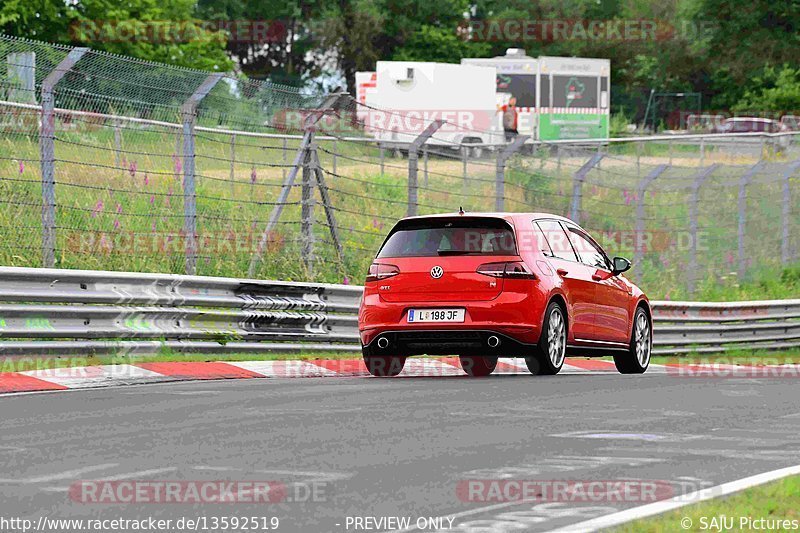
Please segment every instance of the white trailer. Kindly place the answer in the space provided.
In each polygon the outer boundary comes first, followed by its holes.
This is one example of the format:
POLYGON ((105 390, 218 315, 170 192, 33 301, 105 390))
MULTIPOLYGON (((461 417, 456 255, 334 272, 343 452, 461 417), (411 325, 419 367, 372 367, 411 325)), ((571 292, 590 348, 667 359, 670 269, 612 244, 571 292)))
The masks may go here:
POLYGON ((358 99, 363 95, 365 106, 359 106, 359 118, 377 139, 385 142, 410 143, 434 120, 441 120, 445 123, 428 142, 432 144, 458 149, 463 145, 474 144, 498 144, 503 142, 504 136, 497 112, 495 88, 495 69, 481 66, 420 62, 401 62, 379 61, 376 68, 374 93, 369 86, 370 73, 366 73, 357 81, 358 99))

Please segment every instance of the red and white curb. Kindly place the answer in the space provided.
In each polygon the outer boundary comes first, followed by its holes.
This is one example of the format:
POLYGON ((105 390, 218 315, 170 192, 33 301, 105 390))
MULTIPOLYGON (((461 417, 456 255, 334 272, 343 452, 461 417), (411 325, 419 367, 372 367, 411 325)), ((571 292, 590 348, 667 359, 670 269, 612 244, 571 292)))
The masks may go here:
MULTIPOLYGON (((92 388, 177 381, 272 378, 370 377, 361 359, 333 359, 329 360, 295 360, 216 362, 147 362, 128 364, 51 368, 28 371, 0 373, 0 394, 92 388)), ((747 366, 723 364, 682 364, 678 365, 651 365, 646 374, 668 374, 680 377, 724 377, 747 378, 776 377, 800 377, 800 365, 747 366)), ((465 376, 457 357, 436 358, 409 358, 400 377, 422 377, 465 376)), ((613 362, 596 359, 570 359, 565 364, 560 374, 605 374, 617 372, 613 362)), ((501 358, 494 374, 529 374, 523 359, 501 358)))

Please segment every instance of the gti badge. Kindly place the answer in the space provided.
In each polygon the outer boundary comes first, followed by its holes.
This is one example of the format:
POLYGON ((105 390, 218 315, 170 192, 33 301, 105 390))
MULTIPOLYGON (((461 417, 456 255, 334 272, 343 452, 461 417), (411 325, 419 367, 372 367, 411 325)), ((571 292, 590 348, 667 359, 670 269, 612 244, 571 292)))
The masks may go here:
POLYGON ((432 278, 437 279, 441 278, 443 274, 443 270, 442 267, 437 265, 438 266, 435 266, 431 269, 430 274, 432 278))

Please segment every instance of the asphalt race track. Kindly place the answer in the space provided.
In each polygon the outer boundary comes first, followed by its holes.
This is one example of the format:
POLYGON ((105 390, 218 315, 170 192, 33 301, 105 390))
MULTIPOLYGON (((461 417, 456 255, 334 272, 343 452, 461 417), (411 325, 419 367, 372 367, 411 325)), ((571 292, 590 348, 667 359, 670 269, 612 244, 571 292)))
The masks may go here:
POLYGON ((548 531, 635 506, 641 502, 472 502, 458 496, 459 481, 481 479, 532 480, 658 480, 682 493, 800 463, 800 410, 796 379, 683 377, 660 374, 637 376, 589 374, 548 377, 503 375, 480 379, 466 377, 285 379, 177 383, 2 397, 0 516, 27 518, 82 518, 279 517, 279 532, 383 531, 402 528, 394 522, 355 521, 355 517, 407 517, 413 527, 418 518, 450 517, 442 522, 446 531, 548 531), (270 503, 86 503, 73 500, 68 489, 77 480, 271 480, 285 484, 286 502, 270 503))

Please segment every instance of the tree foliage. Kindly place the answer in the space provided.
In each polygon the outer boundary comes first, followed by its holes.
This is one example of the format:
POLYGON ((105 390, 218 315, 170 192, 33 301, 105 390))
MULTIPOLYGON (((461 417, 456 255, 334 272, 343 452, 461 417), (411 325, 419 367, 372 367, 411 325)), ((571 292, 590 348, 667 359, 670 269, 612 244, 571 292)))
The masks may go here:
POLYGON ((797 71, 800 59, 800 0, 537 0, 289 0, 99 0, 5 0, 0 7, 0 28, 5 33, 64 43, 81 44, 138 57, 208 69, 236 69, 250 77, 297 85, 346 85, 352 92, 356 70, 372 70, 379 59, 457 62, 463 57, 488 57, 504 54, 507 47, 524 48, 529 55, 601 57, 612 61, 612 109, 626 112, 633 120, 640 119, 649 92, 702 92, 706 109, 797 110, 797 71), (504 33, 485 41, 465 39, 464 27, 473 22, 506 21, 599 21, 609 25, 645 21, 657 23, 658 33, 638 38, 596 38, 579 34, 566 38, 516 38, 504 33), (199 25, 195 37, 177 42, 128 41, 79 38, 74 29, 101 20, 167 20, 267 25, 267 36, 251 28, 227 33, 199 25))

